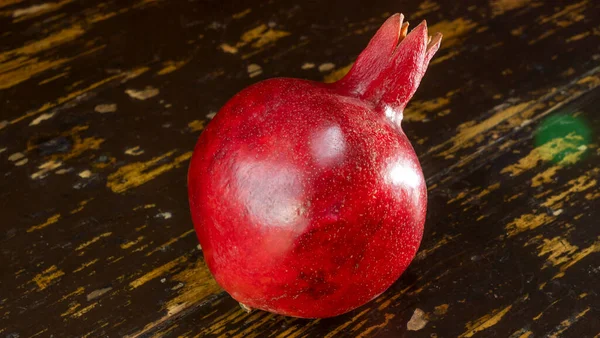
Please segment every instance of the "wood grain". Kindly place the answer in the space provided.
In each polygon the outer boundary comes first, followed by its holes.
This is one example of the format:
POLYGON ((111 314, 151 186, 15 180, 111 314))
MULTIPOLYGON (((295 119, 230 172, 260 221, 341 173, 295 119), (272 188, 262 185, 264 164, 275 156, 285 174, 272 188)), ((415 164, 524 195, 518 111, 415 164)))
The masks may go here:
POLYGON ((600 232, 597 227, 599 143, 600 53, 600 3, 591 0, 565 2, 492 0, 466 4, 449 1, 400 2, 387 0, 330 2, 272 1, 176 1, 154 0, 33 2, 0 0, 0 182, 2 277, 0 281, 0 334, 24 337, 175 336, 301 337, 306 336, 524 337, 543 336, 593 337, 600 332, 597 285, 600 272, 600 232), (188 212, 185 175, 190 152, 204 126, 227 99, 245 86, 268 77, 284 76, 331 81, 341 78, 380 23, 391 13, 402 11, 413 24, 423 19, 445 35, 441 49, 405 115, 404 127, 422 162, 430 190, 429 211, 425 237, 416 261, 393 287, 370 304, 337 318, 310 321, 282 317, 262 312, 245 313, 212 279, 202 260, 188 212))

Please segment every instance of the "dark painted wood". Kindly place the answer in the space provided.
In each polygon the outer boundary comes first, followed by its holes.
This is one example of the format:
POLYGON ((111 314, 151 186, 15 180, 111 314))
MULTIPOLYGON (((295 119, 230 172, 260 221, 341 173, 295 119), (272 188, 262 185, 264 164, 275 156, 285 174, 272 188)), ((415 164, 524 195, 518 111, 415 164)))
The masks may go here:
POLYGON ((532 337, 544 336, 595 337, 600 333, 597 285, 600 275, 600 232, 597 227, 599 143, 600 27, 600 3, 593 1, 546 2, 497 0, 460 3, 453 1, 343 1, 270 1, 257 5, 255 1, 38 1, 0 0, 0 192, 1 222, 0 335, 16 337, 145 336, 299 336, 532 337), (318 80, 338 78, 384 19, 391 13, 404 12, 413 26, 423 18, 446 34, 441 49, 407 111, 404 126, 420 157, 430 190, 427 230, 417 259, 395 285, 374 301, 344 316, 318 321, 291 319, 260 312, 246 313, 215 284, 205 268, 188 213, 185 180, 188 157, 203 126, 232 94, 259 80, 280 75, 318 80), (421 310, 425 327, 412 332, 406 327, 417 308, 421 310), (257 64, 263 72, 251 78, 247 66, 257 64))

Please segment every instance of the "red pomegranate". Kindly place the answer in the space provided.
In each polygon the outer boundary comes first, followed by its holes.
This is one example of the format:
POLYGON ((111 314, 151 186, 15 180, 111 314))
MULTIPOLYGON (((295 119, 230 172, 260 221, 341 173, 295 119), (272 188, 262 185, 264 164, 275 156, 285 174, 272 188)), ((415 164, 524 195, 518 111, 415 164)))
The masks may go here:
POLYGON ((245 306, 296 317, 317 318, 336 316, 361 306, 385 291, 404 271, 414 257, 421 241, 426 213, 426 186, 417 156, 401 128, 403 109, 416 90, 432 57, 441 43, 441 33, 430 39, 424 21, 407 35, 408 23, 402 23, 403 15, 395 14, 386 21, 360 55, 349 73, 340 81, 330 84, 287 78, 268 79, 244 89, 224 105, 199 138, 190 163, 188 178, 191 213, 206 262, 216 281, 235 299, 245 306))

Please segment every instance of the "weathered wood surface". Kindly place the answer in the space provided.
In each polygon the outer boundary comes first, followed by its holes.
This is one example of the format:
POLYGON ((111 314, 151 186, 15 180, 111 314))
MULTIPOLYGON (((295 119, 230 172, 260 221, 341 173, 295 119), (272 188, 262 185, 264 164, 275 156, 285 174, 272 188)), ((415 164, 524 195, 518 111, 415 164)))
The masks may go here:
POLYGON ((1 231, 0 335, 13 337, 182 336, 263 336, 516 337, 597 337, 600 333, 600 230, 598 226, 600 133, 600 2, 499 0, 471 2, 441 1, 357 1, 313 2, 282 0, 259 4, 255 1, 42 1, 0 0, 0 181, 1 231), (392 288, 370 304, 341 317, 313 321, 292 319, 261 312, 245 313, 215 284, 204 265, 188 213, 185 175, 190 152, 205 123, 233 93, 263 78, 283 76, 332 81, 341 76, 385 17, 401 10, 413 24, 422 19, 445 34, 443 46, 406 113, 404 127, 420 156, 430 190, 427 230, 417 260, 392 288))

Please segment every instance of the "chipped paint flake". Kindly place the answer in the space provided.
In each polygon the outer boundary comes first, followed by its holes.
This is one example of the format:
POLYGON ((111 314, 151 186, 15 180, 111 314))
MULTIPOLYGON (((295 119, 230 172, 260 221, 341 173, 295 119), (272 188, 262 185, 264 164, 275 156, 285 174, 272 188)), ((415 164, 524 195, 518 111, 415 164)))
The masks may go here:
POLYGON ((414 310, 413 314, 407 324, 407 329, 410 331, 416 331, 420 330, 424 328, 428 322, 428 318, 425 312, 418 308, 414 310))
POLYGON ((117 104, 101 104, 95 106, 94 111, 100 113, 109 113, 116 112, 117 110, 117 104))
POLYGON ((130 89, 125 90, 125 93, 129 95, 132 98, 139 100, 145 100, 153 97, 159 94, 160 93, 159 89, 155 88, 151 86, 148 86, 142 90, 130 89))
POLYGON ((320 64, 318 68, 320 72, 327 72, 332 70, 335 68, 335 64, 334 64, 330 62, 326 63, 320 64))
POLYGON ((28 164, 28 159, 26 158, 24 159, 23 159, 15 163, 15 166, 22 166, 26 164, 27 162, 28 164))
POLYGON ((25 156, 23 153, 19 152, 11 154, 8 158, 9 161, 14 162, 18 161, 26 157, 25 156))
POLYGON ((120 168, 109 176, 107 182, 107 187, 116 193, 121 193, 144 184, 149 181, 160 175, 180 166, 184 162, 191 158, 192 152, 187 152, 177 157, 170 162, 160 165, 156 165, 175 153, 175 151, 171 151, 145 162, 138 162, 126 165, 120 168))
POLYGON ((40 115, 35 119, 30 122, 29 126, 32 126, 40 124, 41 122, 49 119, 53 117, 56 113, 54 112, 50 113, 45 113, 40 115))
POLYGON ((124 153, 131 156, 138 156, 143 154, 144 152, 144 150, 139 147, 141 146, 137 146, 130 148, 126 149, 124 153))
POLYGON ((231 54, 237 54, 239 49, 226 43, 224 43, 219 46, 223 52, 231 54))
POLYGON ((100 297, 113 289, 112 287, 105 287, 107 288, 103 288, 95 290, 89 293, 86 297, 87 301, 90 301, 100 297))
POLYGON ((172 218, 172 213, 170 212, 164 212, 157 214, 155 217, 159 218, 168 219, 172 218))
POLYGON ((92 176, 92 172, 89 170, 84 170, 78 173, 78 175, 79 177, 84 178, 88 178, 92 176))
POLYGON ((262 74, 262 68, 260 65, 256 64, 251 64, 247 66, 247 71, 250 77, 251 78, 252 78, 261 74, 262 74))
POLYGON ((32 280, 38 287, 39 291, 46 289, 50 285, 52 284, 58 279, 65 274, 63 271, 58 269, 55 264, 41 273, 35 276, 32 280))

